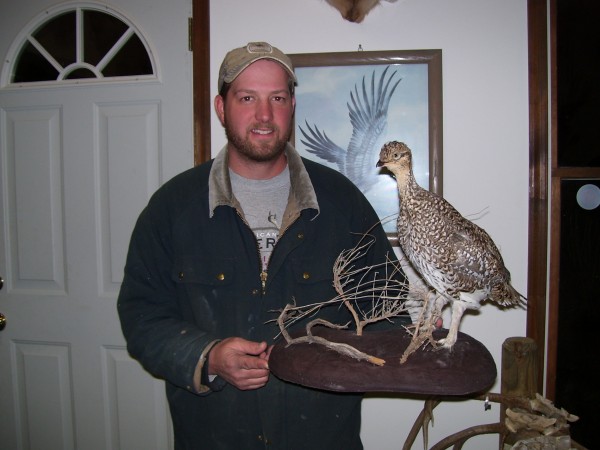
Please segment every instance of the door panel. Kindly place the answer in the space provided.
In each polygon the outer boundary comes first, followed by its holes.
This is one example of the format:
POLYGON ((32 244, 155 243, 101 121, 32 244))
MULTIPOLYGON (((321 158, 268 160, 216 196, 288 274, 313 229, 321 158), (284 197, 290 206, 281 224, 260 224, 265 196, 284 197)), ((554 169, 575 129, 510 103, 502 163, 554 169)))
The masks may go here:
POLYGON ((16 418, 19 424, 20 433, 16 438, 21 440, 20 448, 38 448, 75 449, 75 434, 73 424, 73 402, 71 386, 70 351, 68 344, 47 342, 39 343, 29 341, 13 341, 10 346, 14 364, 15 382, 15 394, 16 418))
POLYGON ((26 291, 38 292, 42 294, 64 294, 65 288, 63 221, 63 198, 61 186, 62 175, 61 160, 61 108, 32 106, 25 108, 14 109, 7 108, 2 111, 2 122, 6 131, 5 159, 7 168, 5 182, 7 198, 6 212, 10 222, 8 240, 13 270, 10 277, 6 276, 8 283, 16 293, 26 291))
MULTIPOLYGON (((193 164, 191 56, 187 49, 187 19, 191 9, 189 0, 170 2, 131 0, 118 0, 112 5, 143 29, 157 62, 159 77, 155 80, 124 80, 76 85, 0 87, 0 275, 6 281, 0 293, 0 312, 7 318, 6 328, 0 332, 0 447, 10 449, 158 449, 173 448, 163 382, 153 378, 128 356, 115 309, 130 233, 141 209, 162 182, 193 164)), ((35 0, 0 16, 0 53, 4 56, 19 34, 14 22, 25 28, 49 3, 35 0)))

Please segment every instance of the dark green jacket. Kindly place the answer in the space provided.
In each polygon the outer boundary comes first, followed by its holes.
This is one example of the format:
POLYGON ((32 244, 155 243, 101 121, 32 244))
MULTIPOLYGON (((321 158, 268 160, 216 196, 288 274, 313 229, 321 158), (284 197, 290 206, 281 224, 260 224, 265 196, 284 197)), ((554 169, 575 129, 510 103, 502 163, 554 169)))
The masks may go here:
MULTIPOLYGON (((369 231, 377 240, 361 264, 373 264, 395 256, 382 227, 372 228, 379 219, 361 192, 338 172, 299 157, 293 148, 287 147, 291 181, 290 199, 279 239, 269 262, 267 279, 263 288, 257 242, 231 192, 225 150, 214 160, 180 174, 158 190, 140 216, 132 236, 118 306, 123 331, 130 353, 152 374, 165 380, 174 428, 177 449, 201 450, 270 448, 274 449, 349 450, 363 448, 360 440, 361 396, 313 390, 281 381, 272 375, 266 387, 252 391, 241 391, 229 384, 217 392, 206 386, 194 389, 194 374, 207 349, 220 339, 235 336, 271 344, 279 330, 273 320, 287 303, 305 304, 328 300, 336 295, 332 285, 332 266, 341 251, 354 247, 362 233, 369 231)), ((321 316, 342 324, 350 320, 344 308, 335 306, 323 311, 321 316)))

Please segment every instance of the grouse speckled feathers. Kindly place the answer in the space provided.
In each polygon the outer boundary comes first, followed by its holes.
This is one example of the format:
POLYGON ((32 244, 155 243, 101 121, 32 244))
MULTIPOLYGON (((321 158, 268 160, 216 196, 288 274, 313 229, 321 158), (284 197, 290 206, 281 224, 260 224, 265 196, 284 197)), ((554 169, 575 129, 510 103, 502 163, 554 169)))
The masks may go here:
POLYGON ((451 321, 447 337, 437 342, 448 349, 455 344, 462 315, 468 309, 479 309, 481 302, 488 300, 503 306, 522 306, 526 299, 510 285, 510 273, 506 268, 499 250, 490 237, 483 229, 466 219, 445 199, 419 186, 413 175, 411 150, 402 142, 393 141, 384 145, 380 152, 378 167, 386 167, 396 178, 400 202, 397 224, 399 243, 404 253, 417 272, 438 294, 434 311, 439 311, 447 303, 451 303, 451 321))

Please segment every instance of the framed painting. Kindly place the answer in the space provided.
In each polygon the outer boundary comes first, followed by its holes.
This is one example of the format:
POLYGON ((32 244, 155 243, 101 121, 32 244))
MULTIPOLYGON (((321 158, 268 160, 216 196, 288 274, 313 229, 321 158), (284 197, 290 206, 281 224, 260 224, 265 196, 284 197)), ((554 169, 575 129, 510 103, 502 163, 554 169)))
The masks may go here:
POLYGON ((297 77, 295 122, 293 141, 300 154, 305 157, 336 169, 352 180, 366 196, 376 211, 392 244, 397 245, 396 220, 399 205, 396 183, 389 173, 383 172, 376 167, 380 150, 384 143, 394 140, 406 143, 413 152, 413 169, 417 182, 423 187, 442 196, 442 50, 399 50, 395 51, 368 51, 303 54, 290 54, 297 77))

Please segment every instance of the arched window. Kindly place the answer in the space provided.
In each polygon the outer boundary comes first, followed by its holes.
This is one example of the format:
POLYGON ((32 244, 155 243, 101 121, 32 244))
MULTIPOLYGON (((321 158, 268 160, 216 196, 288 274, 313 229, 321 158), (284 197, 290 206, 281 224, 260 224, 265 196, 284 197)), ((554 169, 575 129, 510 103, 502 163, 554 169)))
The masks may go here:
POLYGON ((148 46, 140 32, 126 18, 104 5, 87 4, 83 6, 72 6, 57 8, 53 11, 47 11, 25 29, 13 44, 9 53, 3 75, 3 86, 21 84, 71 81, 119 79, 132 77, 139 78, 156 78, 155 64, 148 46))

